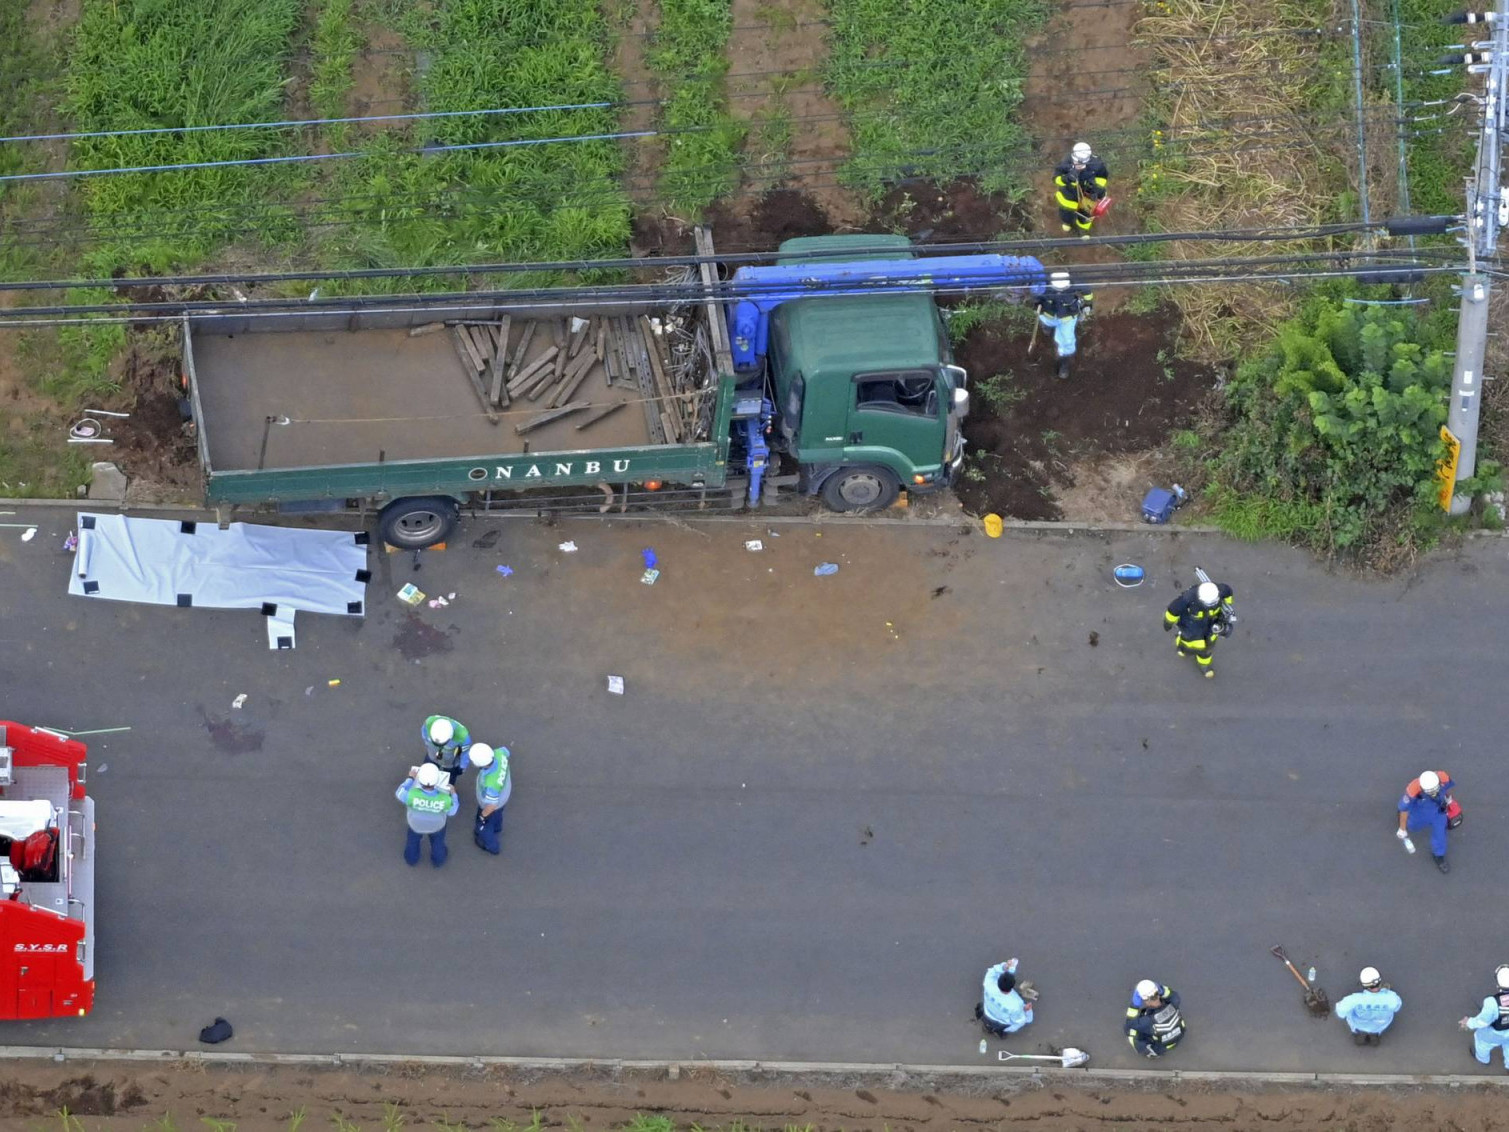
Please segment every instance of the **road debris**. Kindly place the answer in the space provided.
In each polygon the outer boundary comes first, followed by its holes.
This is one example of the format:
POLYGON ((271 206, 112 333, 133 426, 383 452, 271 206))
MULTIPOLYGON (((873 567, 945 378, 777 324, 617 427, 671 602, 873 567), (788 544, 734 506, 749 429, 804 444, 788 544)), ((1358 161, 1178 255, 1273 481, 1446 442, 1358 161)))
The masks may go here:
POLYGON ((35 536, 38 530, 34 527, 31 527, 24 532, 21 536, 21 541, 26 542, 30 542, 35 536))
POLYGON ((236 696, 231 705, 233 709, 241 709, 249 696, 245 693, 241 693, 236 696))
POLYGON ((653 568, 644 570, 640 580, 644 585, 654 585, 661 573, 658 569, 653 568))
POLYGON ((641 552, 644 567, 646 571, 655 570, 658 564, 656 553, 652 547, 646 547, 641 552))
POLYGON ((504 564, 498 564, 495 568, 498 573, 505 577, 513 576, 514 572, 512 567, 504 564))
POLYGON ((1145 571, 1140 565, 1127 563, 1114 567, 1113 572, 1113 578, 1118 585, 1123 588, 1134 588, 1142 584, 1145 579, 1145 571))
POLYGON ((574 541, 569 540, 559 544, 558 549, 565 553, 572 553, 577 552, 578 548, 574 541))
POLYGON ((624 677, 617 675, 607 675, 607 689, 611 694, 624 695, 624 677))
POLYGON ((814 576, 827 576, 835 574, 840 570, 837 564, 829 562, 823 562, 814 569, 814 576))
POLYGON ((763 542, 759 538, 745 541, 744 545, 747 551, 754 552, 758 552, 763 551, 764 547, 763 542))
POLYGON ((399 600, 416 607, 425 600, 426 595, 411 583, 406 583, 396 594, 399 600))

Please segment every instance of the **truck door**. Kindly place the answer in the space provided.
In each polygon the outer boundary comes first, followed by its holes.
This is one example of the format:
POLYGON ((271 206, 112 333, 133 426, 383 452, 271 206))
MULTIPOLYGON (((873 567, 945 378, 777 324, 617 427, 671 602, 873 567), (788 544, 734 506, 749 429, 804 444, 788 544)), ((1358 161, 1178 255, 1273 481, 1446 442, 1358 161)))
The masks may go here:
POLYGON ((906 483, 914 467, 935 467, 940 463, 944 444, 946 402, 937 372, 931 369, 859 374, 853 379, 844 462, 877 462, 893 469, 906 483))

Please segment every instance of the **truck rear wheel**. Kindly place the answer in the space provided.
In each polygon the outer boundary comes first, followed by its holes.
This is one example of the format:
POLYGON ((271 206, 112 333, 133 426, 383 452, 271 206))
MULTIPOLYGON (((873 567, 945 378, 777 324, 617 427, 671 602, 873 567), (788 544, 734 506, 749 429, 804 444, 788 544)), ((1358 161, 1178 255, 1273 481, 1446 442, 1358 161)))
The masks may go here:
POLYGON ((445 496, 402 498, 391 502, 379 513, 379 533, 388 544, 403 549, 422 549, 444 542, 454 531, 459 522, 459 508, 455 501, 445 496))
POLYGON ((899 482, 893 473, 883 467, 867 465, 840 468, 824 482, 821 493, 824 503, 834 511, 857 512, 880 510, 890 506, 898 498, 900 487, 899 482))

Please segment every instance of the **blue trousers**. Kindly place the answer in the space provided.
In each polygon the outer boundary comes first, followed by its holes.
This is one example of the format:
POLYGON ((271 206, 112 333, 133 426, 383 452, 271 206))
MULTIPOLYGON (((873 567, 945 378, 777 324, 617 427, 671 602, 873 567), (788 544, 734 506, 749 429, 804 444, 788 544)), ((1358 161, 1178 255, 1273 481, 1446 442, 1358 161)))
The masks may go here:
POLYGON ((1418 810, 1411 813, 1407 822, 1407 831, 1413 831, 1428 827, 1431 831, 1431 853, 1437 857, 1445 857, 1447 850, 1447 817, 1443 811, 1432 809, 1422 812, 1418 810))
POLYGON ((1474 1053, 1477 1061, 1485 1065, 1490 1064, 1492 1051, 1495 1046, 1499 1047, 1503 1055, 1506 1069, 1509 1069, 1509 1031, 1497 1031, 1485 1026, 1473 1032, 1474 1046, 1474 1053))
POLYGON ((496 855, 501 852, 501 838, 503 826, 504 807, 500 806, 485 818, 479 804, 474 825, 474 841, 479 847, 492 854, 496 855))
POLYGON ((1071 357, 1076 353, 1077 345, 1076 328, 1078 316, 1058 317, 1039 312, 1039 320, 1041 325, 1053 331, 1056 351, 1059 358, 1071 357))
MULTIPOLYGON (((445 839, 445 830, 443 826, 439 831, 429 834, 430 842, 430 855, 433 866, 437 868, 443 866, 448 856, 448 850, 445 839)), ((408 828, 404 856, 406 863, 411 866, 417 866, 420 860, 422 839, 425 836, 408 828)))

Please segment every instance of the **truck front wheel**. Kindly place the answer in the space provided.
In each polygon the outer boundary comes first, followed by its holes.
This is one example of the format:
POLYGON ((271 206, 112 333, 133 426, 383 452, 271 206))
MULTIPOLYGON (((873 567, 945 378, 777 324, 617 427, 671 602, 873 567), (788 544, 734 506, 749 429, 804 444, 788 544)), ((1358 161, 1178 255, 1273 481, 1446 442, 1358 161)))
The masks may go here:
POLYGON ((898 498, 900 487, 899 482, 893 473, 881 466, 861 465, 839 469, 824 482, 821 492, 824 503, 833 510, 844 512, 859 512, 880 510, 890 506, 898 498))
POLYGON ((379 513, 379 533, 388 544, 403 549, 422 549, 444 542, 454 531, 459 521, 459 509, 455 501, 449 498, 436 496, 403 498, 391 502, 379 513))

